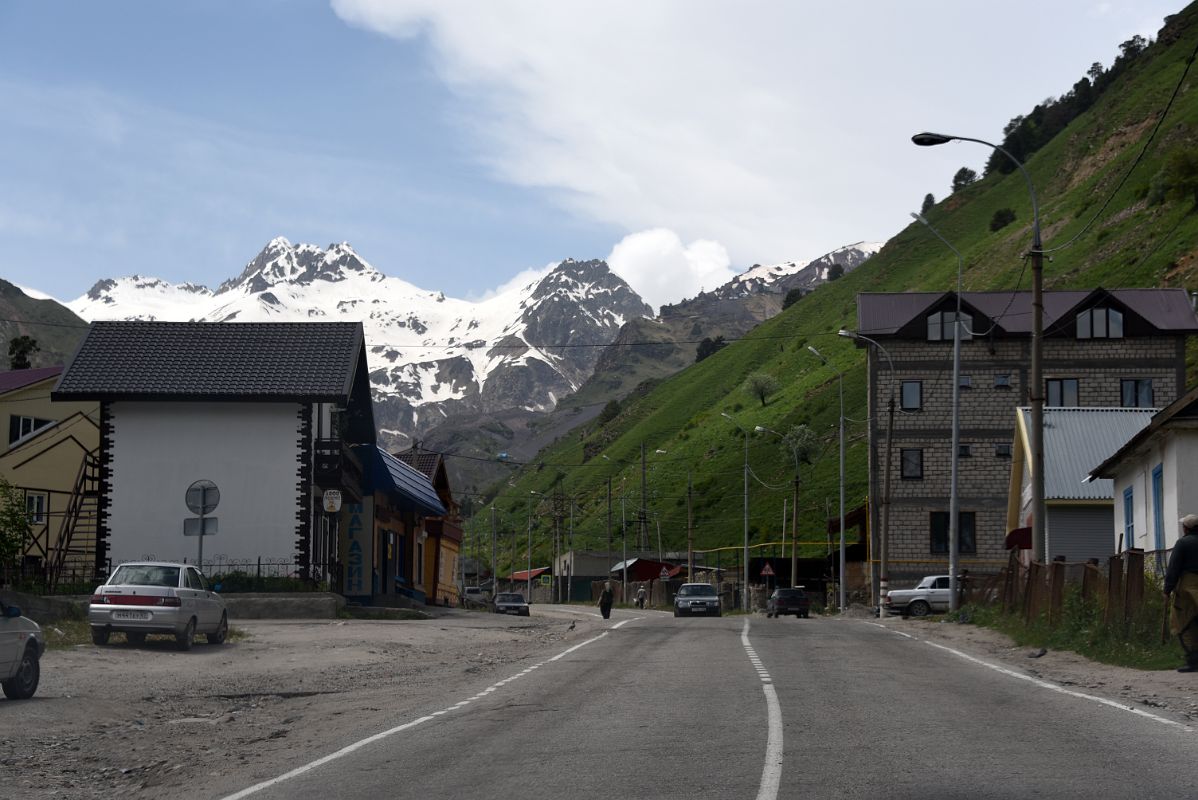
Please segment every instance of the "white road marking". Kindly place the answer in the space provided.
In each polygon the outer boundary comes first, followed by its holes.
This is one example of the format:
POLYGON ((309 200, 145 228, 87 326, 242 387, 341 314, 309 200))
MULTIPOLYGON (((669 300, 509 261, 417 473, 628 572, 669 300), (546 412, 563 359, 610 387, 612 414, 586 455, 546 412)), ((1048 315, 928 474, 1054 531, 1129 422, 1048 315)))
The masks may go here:
MULTIPOLYGON (((240 800, 350 754, 368 745, 417 726, 451 712, 462 710, 473 702, 487 696, 506 684, 528 674, 542 666, 554 662, 578 650, 607 636, 609 632, 605 631, 599 635, 573 646, 554 656, 536 664, 531 665, 522 671, 494 684, 469 698, 411 721, 363 739, 274 778, 261 782, 223 798, 223 800, 240 800)), ((634 620, 625 620, 612 628, 617 628, 621 625, 634 620)))
POLYGON ((1001 673, 1065 695, 1094 702, 1150 719, 1162 724, 1178 728, 1187 732, 1194 732, 1193 728, 1182 723, 1121 703, 1101 697, 1067 689, 1062 686, 1027 675, 1015 670, 980 659, 955 649, 899 631, 877 623, 867 623, 953 654, 961 658, 1001 673))
POLYGON ((750 627, 749 619, 745 617, 741 637, 742 645, 761 679, 766 700, 768 729, 766 752, 757 800, 776 800, 779 791, 784 753, 782 718, 780 706, 772 679, 750 642, 748 635, 750 627))

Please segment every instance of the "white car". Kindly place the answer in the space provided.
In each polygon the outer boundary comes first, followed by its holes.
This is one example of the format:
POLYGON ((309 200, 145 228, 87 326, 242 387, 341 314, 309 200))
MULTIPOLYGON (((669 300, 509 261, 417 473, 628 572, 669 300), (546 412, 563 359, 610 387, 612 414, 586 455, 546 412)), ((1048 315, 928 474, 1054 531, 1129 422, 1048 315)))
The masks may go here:
POLYGON ((45 642, 40 626, 34 621, 22 616, 19 608, 0 601, 0 685, 9 699, 26 699, 33 696, 38 686, 40 675, 40 659, 45 649, 45 642))
POLYGON ((96 590, 91 598, 88 613, 93 642, 97 645, 106 645, 112 632, 123 632, 130 644, 141 645, 149 633, 173 635, 180 649, 189 650, 196 634, 205 634, 209 644, 223 644, 228 633, 228 619, 224 600, 209 585, 205 577, 195 566, 168 562, 132 562, 119 565, 108 580, 96 590))
POLYGON ((923 578, 914 589, 890 590, 885 599, 885 610, 890 614, 901 614, 905 616, 923 617, 932 612, 941 612, 949 610, 950 592, 950 575, 932 575, 923 578))

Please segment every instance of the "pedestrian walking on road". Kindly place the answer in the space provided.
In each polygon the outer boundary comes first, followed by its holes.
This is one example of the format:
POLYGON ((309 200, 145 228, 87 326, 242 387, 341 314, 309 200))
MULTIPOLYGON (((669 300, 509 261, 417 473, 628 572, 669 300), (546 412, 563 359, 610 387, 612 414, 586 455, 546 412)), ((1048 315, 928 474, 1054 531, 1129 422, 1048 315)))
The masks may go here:
POLYGON ((643 585, 638 588, 636 600, 637 607, 644 610, 646 601, 646 591, 643 585))
POLYGON ((1166 572, 1164 586, 1165 604, 1173 603, 1172 630, 1178 637, 1185 654, 1186 665, 1178 669, 1179 672, 1198 672, 1198 515, 1189 514, 1179 520, 1183 533, 1172 549, 1166 572))
POLYGON ((614 599, 614 594, 611 582, 607 581, 600 595, 598 603, 603 619, 609 619, 614 599))

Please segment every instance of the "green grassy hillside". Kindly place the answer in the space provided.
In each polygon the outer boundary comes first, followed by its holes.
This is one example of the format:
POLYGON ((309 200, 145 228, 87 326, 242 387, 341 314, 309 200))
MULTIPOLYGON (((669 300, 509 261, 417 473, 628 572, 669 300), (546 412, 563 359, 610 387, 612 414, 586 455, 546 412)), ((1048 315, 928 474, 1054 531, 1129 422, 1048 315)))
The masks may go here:
MULTIPOLYGON (((576 548, 606 546, 607 482, 613 483, 614 542, 620 543, 621 495, 625 500, 631 550, 641 495, 640 447, 646 447, 650 547, 656 554, 659 525, 666 550, 686 549, 687 475, 692 479, 696 547, 739 547, 742 537, 744 435, 720 413, 730 413, 748 431, 759 425, 781 432, 805 422, 821 436, 823 448, 802 472, 800 537, 808 556, 825 552, 825 518, 835 515, 839 488, 836 435, 838 406, 836 369, 842 370, 848 431, 846 507, 859 506, 866 498, 866 385, 863 353, 835 332, 854 327, 857 292, 954 289, 957 258, 923 226, 913 222, 861 268, 821 288, 713 356, 627 399, 620 414, 601 426, 583 427, 542 452, 533 464, 518 469, 486 499, 495 506, 501 545, 499 569, 508 569, 514 536, 521 569, 529 514, 534 519, 534 563, 547 564, 553 504, 544 497, 558 491, 571 500, 556 504, 565 530, 572 508, 576 548), (775 375, 781 388, 763 405, 740 389, 747 375, 756 371, 775 375), (825 368, 806 346, 815 345, 833 364, 825 368)), ((1025 161, 1040 199, 1041 223, 1046 250, 1061 246, 1045 264, 1045 289, 1156 286, 1195 287, 1198 168, 1188 168, 1198 147, 1198 68, 1180 81, 1198 41, 1198 9, 1191 6, 1172 18, 1157 42, 1126 63, 1095 103, 1025 161), (1141 153, 1180 82, 1173 104, 1145 152, 1141 153), (1109 196, 1110 202, 1092 225, 1088 223, 1109 196)), ((1024 178, 1019 172, 989 175, 939 203, 926 217, 964 254, 966 290, 1031 288, 1023 257, 1031 243, 1031 206, 1024 178), (1016 221, 993 233, 989 227, 996 210, 1013 209, 1016 221)), ((784 499, 791 498, 792 453, 767 433, 749 436, 751 542, 778 541, 784 499)), ((469 537, 483 539, 482 554, 489 554, 489 511, 468 522, 469 537)), ((948 131, 999 142, 998 131, 948 131)), ((917 161, 923 152, 913 145, 909 157, 917 161)))

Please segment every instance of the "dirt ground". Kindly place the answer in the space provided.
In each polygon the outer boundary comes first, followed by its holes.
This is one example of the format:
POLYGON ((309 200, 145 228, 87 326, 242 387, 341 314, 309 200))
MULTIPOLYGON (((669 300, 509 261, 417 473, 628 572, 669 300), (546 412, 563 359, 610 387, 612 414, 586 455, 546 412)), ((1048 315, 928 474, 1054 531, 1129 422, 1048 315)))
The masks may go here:
MULTIPOLYGON (((161 797, 184 787, 186 797, 219 797, 285 771, 297 762, 296 753, 325 753, 443 705, 446 692, 477 688, 513 672, 513 665, 560 649, 562 643, 589 638, 603 623, 590 609, 555 612, 541 608, 529 619, 444 609, 432 620, 398 622, 362 620, 248 621, 236 624, 247 637, 218 647, 198 642, 191 652, 176 652, 171 641, 150 639, 142 648, 119 643, 101 648, 88 644, 49 652, 43 660, 42 683, 34 699, 20 702, 0 700, 0 798, 62 798, 161 797)), ((1139 671, 1093 664, 1070 653, 1051 651, 1036 659, 1001 635, 975 626, 891 618, 884 625, 1091 694, 1193 718, 1198 712, 1198 675, 1139 671)))

